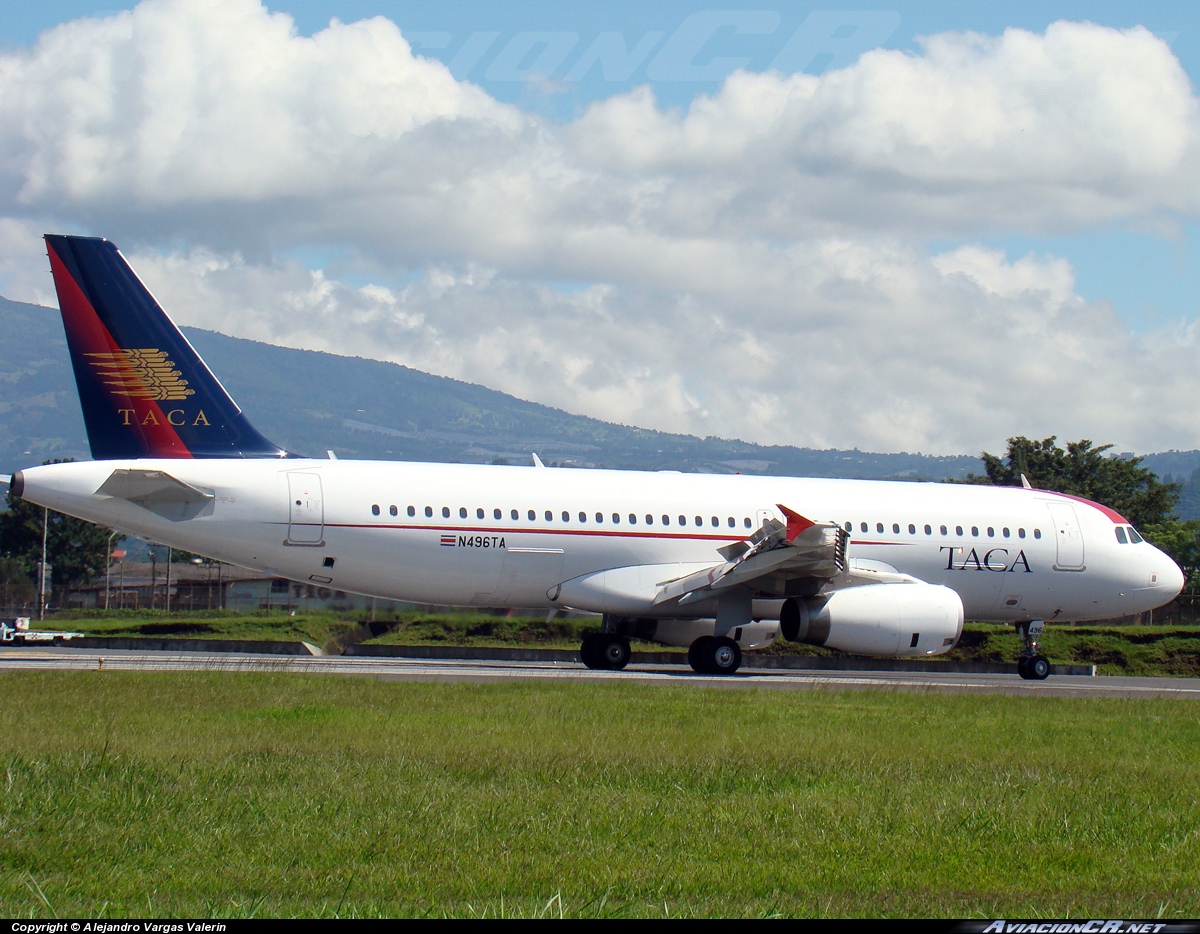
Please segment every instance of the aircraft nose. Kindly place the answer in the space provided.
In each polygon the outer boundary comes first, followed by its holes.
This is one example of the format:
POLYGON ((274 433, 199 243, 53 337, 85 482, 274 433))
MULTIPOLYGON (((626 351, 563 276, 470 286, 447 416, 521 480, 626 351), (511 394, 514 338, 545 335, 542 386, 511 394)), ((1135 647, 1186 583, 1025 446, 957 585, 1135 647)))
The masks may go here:
POLYGON ((1164 554, 1165 566, 1160 570, 1157 587, 1164 603, 1169 602, 1177 597, 1184 587, 1185 579, 1183 572, 1177 564, 1164 554))

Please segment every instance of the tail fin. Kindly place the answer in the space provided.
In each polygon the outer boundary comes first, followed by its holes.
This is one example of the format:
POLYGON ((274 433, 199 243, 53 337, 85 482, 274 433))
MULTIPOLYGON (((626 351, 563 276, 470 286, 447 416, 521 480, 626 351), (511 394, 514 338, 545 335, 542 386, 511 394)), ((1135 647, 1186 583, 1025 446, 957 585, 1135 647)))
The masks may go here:
POLYGON ((139 279, 112 242, 98 238, 46 235, 46 242, 93 458, 98 459, 256 457, 279 457, 287 454, 256 431, 210 370, 139 279))

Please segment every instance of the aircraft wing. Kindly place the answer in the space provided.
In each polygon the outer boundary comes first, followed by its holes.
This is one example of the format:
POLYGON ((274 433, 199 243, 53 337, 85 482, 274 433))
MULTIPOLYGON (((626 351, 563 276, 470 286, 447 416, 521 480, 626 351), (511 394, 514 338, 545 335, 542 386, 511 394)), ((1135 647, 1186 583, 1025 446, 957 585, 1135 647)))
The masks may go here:
POLYGON ((721 592, 733 587, 746 586, 757 592, 788 594, 790 582, 807 582, 814 593, 836 579, 844 578, 843 586, 851 584, 854 573, 847 570, 846 551, 849 535, 834 523, 816 523, 779 504, 779 508, 786 518, 786 523, 770 517, 748 540, 734 543, 718 550, 725 562, 661 583, 653 602, 656 606, 673 601, 680 606, 717 597, 721 592))

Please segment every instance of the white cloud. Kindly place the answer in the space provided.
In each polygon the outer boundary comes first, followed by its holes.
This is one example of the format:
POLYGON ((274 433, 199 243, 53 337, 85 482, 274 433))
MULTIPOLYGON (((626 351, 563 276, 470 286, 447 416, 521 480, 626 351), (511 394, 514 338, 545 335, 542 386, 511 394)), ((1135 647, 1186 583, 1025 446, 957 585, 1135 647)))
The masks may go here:
POLYGON ((177 320, 274 343, 384 359, 497 388, 528 399, 629 424, 774 443, 958 453, 997 447, 1012 434, 1102 438, 1143 450, 1200 443, 1190 405, 1146 403, 1151 396, 1183 400, 1200 389, 1191 361, 1200 349, 1200 328, 1181 326, 1133 338, 1109 306, 1088 304, 1075 294, 1071 269, 1062 259, 1028 256, 1011 263, 996 251, 965 248, 930 258, 893 240, 868 243, 825 242, 738 266, 745 297, 734 307, 725 295, 666 296, 646 287, 599 285, 565 291, 482 267, 436 267, 403 288, 349 287, 293 262, 262 267, 200 251, 162 258, 150 253, 130 258, 177 320), (773 264, 789 271, 765 288, 753 288, 773 264))
MULTIPOLYGON (((879 50, 825 76, 738 73, 683 112, 660 109, 646 87, 603 101, 562 127, 503 104, 412 52, 398 27, 381 17, 298 36, 290 19, 249 0, 148 0, 129 13, 60 25, 30 49, 0 54, 0 247, 22 239, 46 216, 117 239, 179 320, 256 339, 394 360, 617 422, 780 443, 955 452, 998 447, 1009 434, 1087 436, 1137 449, 1200 446, 1200 429, 1187 406, 1147 403, 1148 398, 1195 398, 1195 323, 1133 337, 1109 308, 1079 299, 1069 262, 1051 256, 1014 259, 973 245, 928 257, 922 238, 1089 229, 1097 224, 1163 227, 1200 211, 1197 98, 1171 50, 1147 31, 1058 22, 1042 33, 933 35, 916 54, 879 50), (361 288, 283 258, 299 249, 349 256, 361 288)), ((0 287, 34 296, 32 280, 12 260, 0 261, 0 287)))

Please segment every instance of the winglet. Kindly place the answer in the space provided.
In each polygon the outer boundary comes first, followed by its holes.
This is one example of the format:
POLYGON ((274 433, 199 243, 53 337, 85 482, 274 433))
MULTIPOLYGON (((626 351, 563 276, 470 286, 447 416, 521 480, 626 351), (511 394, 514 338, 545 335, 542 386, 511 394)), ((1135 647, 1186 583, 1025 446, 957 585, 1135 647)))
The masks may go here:
POLYGON ((544 464, 536 453, 532 453, 532 466, 536 468, 543 468, 546 466, 544 464))
POLYGON ((813 527, 816 523, 789 509, 785 506, 781 504, 776 504, 786 518, 786 528, 785 537, 788 542, 795 541, 793 540, 809 528, 813 527))
POLYGON ((1022 487, 1027 490, 1032 490, 1032 487, 1026 476, 1022 473, 1020 476, 1022 487))

